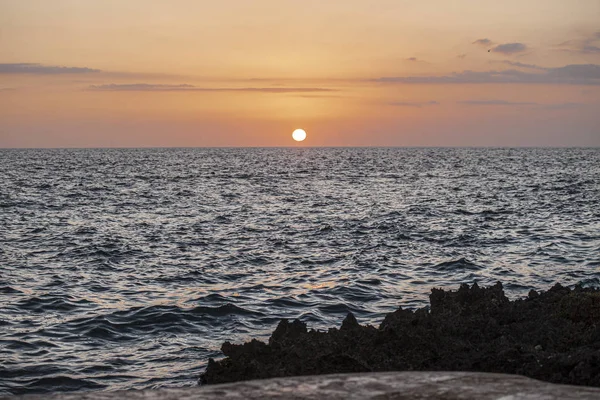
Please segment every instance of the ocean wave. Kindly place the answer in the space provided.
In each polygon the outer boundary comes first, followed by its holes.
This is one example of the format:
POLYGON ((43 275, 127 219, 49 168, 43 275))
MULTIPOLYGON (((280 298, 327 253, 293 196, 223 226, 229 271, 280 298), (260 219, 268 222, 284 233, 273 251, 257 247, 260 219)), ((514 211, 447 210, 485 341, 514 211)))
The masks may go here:
POLYGON ((19 301, 14 308, 25 310, 36 313, 51 312, 67 312, 87 306, 91 304, 88 300, 71 298, 58 294, 54 295, 51 294, 47 295, 43 295, 39 297, 32 297, 19 301))
POLYGON ((349 310, 363 323, 378 324, 383 314, 400 306, 414 308, 425 305, 432 287, 453 287, 462 282, 486 284, 504 281, 508 296, 525 296, 530 288, 545 290, 558 280, 567 285, 600 286, 600 216, 597 205, 600 198, 600 152, 596 149, 208 149, 0 150, 0 347, 4 362, 0 371, 0 393, 20 393, 39 390, 114 390, 190 384, 210 357, 218 357, 221 342, 267 337, 281 318, 300 318, 318 327, 336 326, 349 310))
POLYGON ((22 380, 19 382, 21 386, 12 391, 13 394, 22 394, 20 393, 36 394, 62 392, 67 392, 85 390, 99 390, 104 389, 106 385, 98 383, 91 379, 85 379, 59 375, 27 380, 22 380))
POLYGON ((484 267, 478 265, 472 262, 465 258, 459 258, 461 259, 443 262, 442 262, 431 267, 436 270, 451 271, 471 270, 475 271, 483 269, 484 267))
POLYGON ((138 340, 148 334, 177 330, 184 330, 194 329, 194 326, 208 326, 220 317, 233 316, 241 316, 258 318, 264 315, 263 313, 242 308, 231 303, 227 303, 216 307, 198 306, 191 308, 182 308, 174 306, 154 306, 124 310, 102 315, 96 315, 91 317, 75 319, 65 322, 55 327, 55 331, 63 330, 69 333, 110 341, 121 341, 138 340))

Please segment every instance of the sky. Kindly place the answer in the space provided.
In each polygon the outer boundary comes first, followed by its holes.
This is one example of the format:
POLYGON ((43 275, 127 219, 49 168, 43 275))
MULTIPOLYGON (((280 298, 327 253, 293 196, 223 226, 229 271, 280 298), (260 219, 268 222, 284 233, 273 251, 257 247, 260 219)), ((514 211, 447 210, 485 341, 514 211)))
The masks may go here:
POLYGON ((476 0, 237 0, 0 0, 0 147, 156 147, 215 146, 600 146, 600 0, 506 0, 501 2, 476 0), (299 145, 290 136, 295 128, 305 128, 309 137, 299 145))

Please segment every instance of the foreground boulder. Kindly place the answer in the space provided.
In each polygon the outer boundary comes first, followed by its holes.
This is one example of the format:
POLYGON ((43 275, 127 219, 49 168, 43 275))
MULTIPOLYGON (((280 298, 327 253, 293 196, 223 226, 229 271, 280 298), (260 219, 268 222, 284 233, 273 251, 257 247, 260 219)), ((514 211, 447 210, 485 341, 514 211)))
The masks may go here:
POLYGON ((461 372, 389 372, 381 373, 347 374, 294 377, 242 382, 202 387, 136 391, 95 392, 68 394, 23 396, 16 399, 25 400, 225 400, 232 399, 281 400, 285 399, 312 400, 328 399, 332 400, 405 399, 438 400, 445 399, 480 400, 548 400, 552 399, 569 400, 600 399, 600 389, 551 384, 513 375, 490 374, 461 372))
POLYGON ((225 342, 221 348, 226 357, 219 361, 210 360, 206 370, 200 377, 201 384, 210 384, 288 376, 362 372, 397 371, 472 371, 516 374, 556 383, 596 386, 600 386, 600 290, 578 287, 571 289, 556 285, 546 292, 538 293, 532 290, 526 299, 508 301, 499 283, 489 288, 463 285, 455 292, 433 289, 430 298, 431 308, 414 311, 400 309, 387 315, 379 327, 360 326, 352 314, 347 315, 340 329, 333 328, 326 332, 309 331, 303 322, 282 320, 266 344, 256 340, 240 345, 225 342))

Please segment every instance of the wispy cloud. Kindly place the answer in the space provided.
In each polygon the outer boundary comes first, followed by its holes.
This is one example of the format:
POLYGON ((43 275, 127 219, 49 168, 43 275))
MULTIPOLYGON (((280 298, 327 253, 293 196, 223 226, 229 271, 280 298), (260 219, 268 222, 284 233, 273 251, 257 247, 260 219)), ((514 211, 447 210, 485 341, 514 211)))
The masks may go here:
POLYGON ((339 95, 323 94, 291 94, 292 97, 303 98, 326 99, 324 98, 346 98, 346 96, 339 95))
POLYGON ((463 59, 467 57, 467 54, 460 54, 456 56, 458 57, 456 58, 463 59))
POLYGON ((479 39, 474 41, 472 44, 474 44, 482 46, 487 47, 493 44, 493 43, 490 39, 486 38, 482 38, 484 39, 479 39))
POLYGON ((510 55, 523 52, 527 50, 528 49, 526 45, 522 43, 506 43, 504 44, 500 44, 492 48, 491 51, 496 53, 500 53, 506 55, 510 55))
POLYGON ((438 101, 416 102, 409 102, 399 101, 397 102, 391 102, 387 103, 387 105, 400 107, 412 107, 421 108, 425 106, 439 105, 440 104, 438 101))
POLYGON ((164 92, 181 92, 185 91, 190 92, 251 92, 274 93, 303 93, 326 92, 333 92, 338 90, 334 89, 313 87, 243 87, 239 88, 217 87, 198 87, 193 85, 187 84, 172 85, 168 84, 155 84, 138 83, 134 84, 113 84, 91 85, 88 90, 99 91, 141 91, 164 92))
POLYGON ((194 85, 184 84, 173 85, 167 84, 152 84, 138 83, 136 84, 111 84, 93 85, 89 86, 89 90, 104 91, 180 91, 193 89, 194 85))
POLYGON ((599 31, 580 38, 566 41, 554 46, 559 50, 573 53, 586 54, 600 54, 600 31, 599 31))
POLYGON ((600 46, 591 45, 587 45, 582 47, 581 52, 586 53, 591 53, 600 54, 600 46))
MULTIPOLYGON (((600 80, 600 65, 594 64, 571 64, 563 67, 557 68, 551 68, 547 69, 547 75, 558 78, 575 79, 600 80)), ((600 82, 596 82, 596 84, 600 83, 600 82)))
POLYGON ((407 76, 385 77, 374 79, 375 82, 387 84, 495 84, 499 83, 508 84, 557 84, 580 85, 600 85, 600 65, 594 64, 573 64, 557 68, 551 68, 541 69, 540 72, 528 72, 514 69, 502 70, 480 71, 473 71, 467 70, 446 75, 436 76, 407 76))
POLYGON ((525 44, 517 42, 510 43, 496 44, 491 40, 487 38, 482 38, 484 39, 479 39, 471 43, 473 44, 488 48, 488 52, 492 52, 499 53, 506 55, 510 55, 524 52, 529 49, 525 44), (493 45, 494 47, 489 48, 493 45))
POLYGON ((471 106, 513 106, 518 107, 520 106, 533 107, 550 110, 571 109, 581 107, 586 105, 582 103, 569 102, 559 103, 553 103, 547 104, 535 102, 519 102, 503 100, 494 99, 490 100, 481 100, 477 99, 475 100, 466 100, 456 102, 459 104, 471 106))
POLYGON ((463 101, 460 101, 456 103, 468 105, 483 106, 530 106, 539 105, 538 103, 532 102, 516 102, 501 100, 467 100, 463 101))
POLYGON ((100 70, 83 67, 52 66, 35 63, 5 63, 0 65, 0 74, 35 74, 44 75, 67 74, 74 74, 97 73, 101 72, 100 70))
POLYGON ((410 63, 417 63, 424 64, 428 64, 430 63, 426 61, 413 56, 414 57, 409 57, 404 59, 404 61, 406 61, 410 63))
POLYGON ((564 102, 566 103, 548 104, 542 106, 546 109, 554 110, 567 109, 572 109, 582 107, 586 105, 582 103, 570 102, 564 102))
POLYGON ((516 67, 528 69, 541 70, 546 71, 549 69, 547 68, 532 64, 528 64, 519 62, 515 62, 508 60, 503 60, 501 61, 493 61, 496 63, 500 63, 516 67))
POLYGON ((545 108, 549 110, 569 110, 573 108, 577 108, 585 106, 585 104, 581 103, 576 103, 566 102, 568 103, 547 104, 544 105, 544 109, 545 108))

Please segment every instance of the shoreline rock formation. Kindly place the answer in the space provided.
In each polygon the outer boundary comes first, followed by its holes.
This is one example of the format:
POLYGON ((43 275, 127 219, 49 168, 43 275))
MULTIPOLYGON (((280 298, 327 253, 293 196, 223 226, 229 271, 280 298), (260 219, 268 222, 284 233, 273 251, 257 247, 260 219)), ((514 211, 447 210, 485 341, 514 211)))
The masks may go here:
POLYGON ((477 284, 463 285, 456 291, 432 290, 429 310, 425 308, 414 311, 400 309, 387 315, 379 327, 361 326, 352 314, 347 315, 339 329, 333 327, 326 332, 308 330, 304 322, 282 320, 267 343, 255 340, 239 345, 226 342, 221 346, 226 358, 218 361, 210 360, 206 370, 199 378, 202 385, 291 376, 343 373, 397 371, 461 371, 517 374, 554 383, 594 386, 600 387, 600 290, 580 287, 569 289, 558 284, 545 292, 530 291, 528 298, 511 301, 504 295, 503 286, 499 283, 489 288, 480 288, 477 284))

